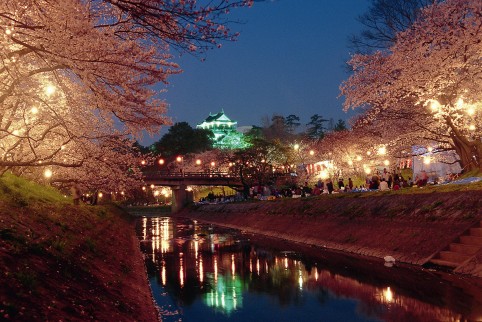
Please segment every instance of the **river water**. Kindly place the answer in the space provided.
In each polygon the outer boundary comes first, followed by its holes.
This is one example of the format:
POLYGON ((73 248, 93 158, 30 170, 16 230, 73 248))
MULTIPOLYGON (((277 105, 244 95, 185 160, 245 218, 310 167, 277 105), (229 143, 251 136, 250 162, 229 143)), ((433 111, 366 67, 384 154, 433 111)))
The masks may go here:
POLYGON ((380 260, 354 258, 324 250, 255 236, 238 231, 201 223, 187 219, 164 217, 143 217, 138 219, 136 230, 145 256, 148 275, 154 298, 160 308, 164 322, 181 321, 292 321, 296 322, 307 321, 482 321, 482 288, 479 279, 469 279, 451 274, 398 265, 388 267, 380 260))

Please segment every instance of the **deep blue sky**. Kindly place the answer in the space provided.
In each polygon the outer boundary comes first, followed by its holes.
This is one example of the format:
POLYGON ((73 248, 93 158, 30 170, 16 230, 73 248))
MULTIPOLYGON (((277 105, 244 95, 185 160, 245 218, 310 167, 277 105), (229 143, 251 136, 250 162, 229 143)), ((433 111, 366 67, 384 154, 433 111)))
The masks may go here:
MULTIPOLYGON (((361 24, 355 19, 368 10, 369 0, 268 0, 264 2, 255 2, 254 6, 233 11, 231 19, 240 20, 243 24, 230 25, 232 29, 241 32, 237 42, 224 43, 222 48, 208 52, 205 61, 189 55, 174 58, 183 68, 183 74, 171 76, 167 91, 163 96, 169 105, 168 115, 175 122, 186 121, 194 127, 210 114, 223 110, 233 120, 238 121, 238 126, 249 125, 260 125, 263 116, 277 114, 285 116, 292 114, 300 116, 302 125, 308 123, 312 114, 319 114, 326 118, 342 119, 347 120, 353 113, 347 114, 342 111, 342 98, 338 98, 340 82, 348 77, 344 64, 349 59, 348 36, 361 30, 361 24)), ((159 139, 166 131, 166 126, 157 137, 144 139, 142 144, 149 144, 159 139)))

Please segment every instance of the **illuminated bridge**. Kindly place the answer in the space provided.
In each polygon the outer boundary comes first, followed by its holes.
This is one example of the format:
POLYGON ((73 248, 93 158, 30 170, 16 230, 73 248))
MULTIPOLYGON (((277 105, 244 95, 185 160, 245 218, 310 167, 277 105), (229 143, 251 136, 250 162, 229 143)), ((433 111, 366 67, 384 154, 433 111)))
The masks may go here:
POLYGON ((177 212, 178 211, 188 204, 193 201, 193 192, 187 190, 187 186, 217 186, 242 187, 243 185, 238 177, 234 177, 224 172, 178 172, 156 171, 146 171, 144 174, 144 180, 146 184, 153 184, 159 186, 167 186, 171 187, 173 194, 173 200, 172 211, 177 212))
POLYGON ((178 172, 157 171, 153 172, 144 172, 144 181, 148 184, 152 184, 162 186, 174 186, 183 185, 187 186, 191 185, 214 186, 219 186, 242 187, 242 184, 239 178, 224 172, 178 172))

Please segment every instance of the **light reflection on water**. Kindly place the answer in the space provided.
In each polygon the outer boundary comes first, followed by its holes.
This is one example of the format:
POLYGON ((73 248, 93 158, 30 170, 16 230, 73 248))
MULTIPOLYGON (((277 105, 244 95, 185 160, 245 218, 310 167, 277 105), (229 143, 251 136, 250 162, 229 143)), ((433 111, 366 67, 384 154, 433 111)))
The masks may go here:
POLYGON ((350 265, 354 262, 338 255, 309 258, 298 252, 274 250, 272 245, 268 246, 250 242, 247 236, 235 231, 198 223, 190 220, 166 217, 145 217, 138 220, 137 230, 142 250, 146 256, 146 264, 153 294, 163 314, 163 321, 367 321, 449 321, 478 320, 482 315, 482 290, 477 288, 471 292, 466 292, 431 273, 418 273, 413 276, 393 277, 400 272, 397 268, 386 268, 381 264, 371 267, 372 263, 350 265))

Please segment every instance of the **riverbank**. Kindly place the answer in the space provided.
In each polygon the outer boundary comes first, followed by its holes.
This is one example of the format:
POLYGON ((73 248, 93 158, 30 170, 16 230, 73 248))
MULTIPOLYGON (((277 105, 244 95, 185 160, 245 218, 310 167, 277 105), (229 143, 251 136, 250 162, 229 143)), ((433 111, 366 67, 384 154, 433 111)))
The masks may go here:
MULTIPOLYGON (((254 233, 286 240, 354 254, 379 258, 381 261, 386 256, 392 256, 398 262, 421 265, 471 227, 478 226, 482 219, 480 190, 463 190, 465 191, 435 192, 419 194, 395 193, 322 195, 318 197, 228 204, 193 206, 175 215, 243 230, 254 233)), ((466 274, 482 277, 482 252, 479 252, 463 272, 466 274)))
POLYGON ((121 209, 113 205, 91 206, 86 205, 74 206, 71 200, 52 189, 37 185, 10 175, 5 175, 0 178, 0 265, 2 272, 0 279, 0 320, 15 321, 159 321, 159 313, 153 301, 138 240, 135 235, 134 220, 121 209))

